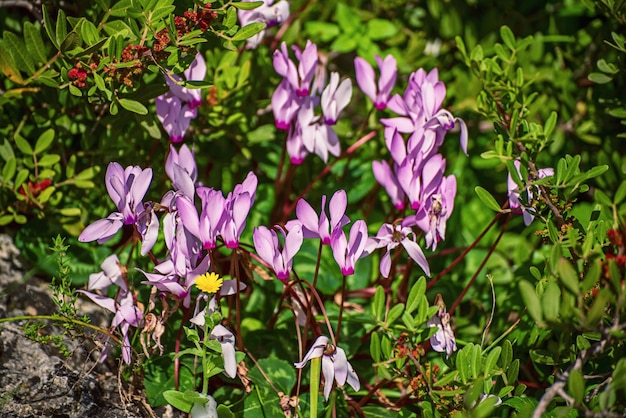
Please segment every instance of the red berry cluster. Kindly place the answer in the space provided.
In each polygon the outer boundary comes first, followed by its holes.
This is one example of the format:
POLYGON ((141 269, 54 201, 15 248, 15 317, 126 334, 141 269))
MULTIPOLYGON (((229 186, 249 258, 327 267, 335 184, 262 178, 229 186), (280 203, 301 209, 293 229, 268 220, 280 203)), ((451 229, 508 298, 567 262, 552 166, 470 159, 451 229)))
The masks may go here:
MULTIPOLYGON (((165 50, 171 43, 170 34, 166 27, 157 33, 152 47, 132 44, 127 45, 122 52, 119 63, 125 63, 134 62, 131 66, 119 68, 114 61, 111 65, 105 66, 103 70, 108 82, 114 82, 118 84, 123 84, 129 87, 133 87, 135 79, 142 74, 150 63, 164 61, 169 57, 165 50)), ((174 21, 178 38, 198 29, 203 32, 207 31, 210 25, 218 16, 217 11, 211 9, 211 4, 207 3, 198 12, 188 11, 182 16, 175 16, 174 21)), ((68 71, 68 75, 72 83, 81 88, 86 86, 87 73, 82 63, 76 63, 75 67, 68 71)), ((179 46, 182 53, 190 53, 191 47, 179 46)), ((91 63, 91 68, 95 70, 98 65, 91 63)))
POLYGON ((85 87, 86 84, 87 74, 86 70, 83 67, 81 63, 77 62, 73 68, 68 71, 68 76, 73 84, 80 88, 85 87))
MULTIPOLYGON (((206 32, 211 24, 218 16, 217 11, 211 9, 211 4, 207 3, 204 7, 197 12, 189 11, 184 12, 184 16, 176 16, 174 20, 176 31, 176 37, 181 38, 192 31, 198 29, 202 32, 206 32)), ((167 28, 160 30, 157 34, 153 50, 155 57, 159 62, 167 57, 163 52, 170 43, 170 35, 167 28)), ((181 47, 182 52, 188 52, 188 47, 181 47)))
POLYGON ((22 185, 22 187, 19 191, 20 194, 28 198, 29 198, 29 195, 35 198, 43 191, 52 185, 51 179, 45 179, 38 182, 33 183, 32 181, 28 181, 28 183, 22 185))

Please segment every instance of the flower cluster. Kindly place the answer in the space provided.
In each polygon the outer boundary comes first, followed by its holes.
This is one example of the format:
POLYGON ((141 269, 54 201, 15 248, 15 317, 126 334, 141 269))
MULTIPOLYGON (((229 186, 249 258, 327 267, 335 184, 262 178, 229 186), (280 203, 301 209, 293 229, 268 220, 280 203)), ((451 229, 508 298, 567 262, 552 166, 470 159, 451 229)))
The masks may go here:
MULTIPOLYGON (((425 234, 426 246, 436 250, 437 243, 445 238, 446 223, 452 212, 456 190, 456 179, 453 175, 444 176, 446 161, 437 151, 444 139, 446 133, 458 123, 461 129, 461 147, 466 153, 467 143, 467 133, 465 123, 441 107, 446 91, 445 86, 438 78, 438 73, 436 69, 428 73, 420 69, 410 75, 408 83, 403 95, 395 94, 389 98, 396 76, 395 60, 391 57, 377 58, 381 74, 378 84, 374 81, 374 70, 367 62, 359 58, 355 59, 356 74, 359 86, 373 101, 377 109, 388 108, 398 116, 390 118, 382 118, 381 123, 385 126, 384 135, 386 145, 391 155, 392 162, 382 161, 374 161, 373 166, 374 174, 378 182, 385 188, 394 206, 399 210, 405 209, 407 202, 415 214, 405 218, 401 227, 419 227, 425 234)), ((416 260, 426 272, 424 258, 415 252, 416 260)), ((409 230, 399 229, 397 233, 407 236, 409 230)))
POLYGON ((256 250, 261 259, 271 267, 278 279, 284 283, 288 280, 293 258, 301 246, 304 238, 319 238, 323 245, 329 245, 342 274, 346 276, 354 274, 356 261, 366 254, 365 249, 368 238, 367 224, 362 220, 357 220, 352 224, 348 238, 341 227, 351 222, 345 214, 347 203, 347 193, 343 190, 338 190, 332 197, 329 204, 330 220, 326 212, 326 196, 322 196, 322 206, 320 216, 306 200, 302 199, 297 203, 296 212, 297 218, 288 222, 285 226, 287 233, 281 228, 277 228, 284 238, 284 245, 281 246, 277 232, 262 226, 255 229, 253 235, 256 250))
POLYGON ((325 72, 319 70, 319 62, 316 45, 308 40, 304 51, 293 45, 298 64, 294 63, 289 56, 287 45, 283 42, 280 49, 274 51, 273 62, 274 68, 283 78, 272 96, 272 107, 277 128, 288 132, 286 147, 292 164, 297 165, 301 164, 309 153, 315 153, 326 163, 329 153, 337 157, 340 152, 339 140, 333 127, 337 122, 340 113, 348 104, 352 94, 352 83, 350 79, 340 80, 339 74, 334 72, 330 74, 330 80, 327 86, 325 72), (321 105, 321 114, 315 114, 315 107, 321 105))
MULTIPOLYGON (((170 89, 170 91, 156 98, 156 104, 157 116, 161 122, 171 141, 175 143, 181 142, 189 126, 191 120, 197 116, 197 108, 202 104, 201 89, 191 89, 181 86, 183 80, 176 74, 169 73, 164 77, 170 89)), ((202 81, 206 75, 206 64, 202 55, 198 53, 188 69, 182 73, 187 81, 193 80, 202 81)))
MULTIPOLYGON (((142 282, 155 288, 160 298, 171 297, 181 302, 186 307, 190 306, 190 289, 197 278, 210 270, 210 251, 218 246, 219 239, 229 248, 238 248, 239 238, 245 227, 246 219, 255 197, 257 184, 256 176, 250 172, 242 184, 236 185, 233 191, 224 197, 221 191, 197 185, 197 170, 193 152, 184 144, 178 153, 172 145, 164 168, 172 183, 173 189, 165 193, 160 202, 143 202, 152 178, 152 170, 132 166, 124 169, 117 162, 110 163, 106 173, 105 180, 109 195, 116 204, 118 211, 87 226, 79 236, 79 240, 84 242, 97 240, 100 244, 108 241, 124 226, 131 228, 133 236, 140 241, 142 255, 148 254, 156 241, 161 223, 168 256, 158 261, 152 273, 137 269, 148 279, 142 282), (196 195, 200 201, 200 211, 195 207, 196 195), (157 213, 164 213, 160 220, 157 213)), ((110 281, 121 288, 117 298, 126 297, 117 305, 129 310, 134 304, 127 285, 118 281, 110 281)), ((121 311, 110 302, 90 296, 95 302, 106 308, 121 311)), ((139 320, 128 320, 127 323, 135 326, 139 320)), ((90 285, 89 290, 98 289, 90 285)))
MULTIPOLYGON (((246 40, 247 47, 253 49, 259 45, 265 36, 268 28, 277 26, 285 22, 288 18, 290 14, 290 5, 288 1, 280 0, 275 3, 274 0, 264 0, 262 5, 254 9, 248 10, 238 10, 238 16, 241 28, 251 23, 260 22, 265 23, 266 28, 250 38, 246 40)), ((254 0, 242 0, 246 2, 256 1, 254 0)))

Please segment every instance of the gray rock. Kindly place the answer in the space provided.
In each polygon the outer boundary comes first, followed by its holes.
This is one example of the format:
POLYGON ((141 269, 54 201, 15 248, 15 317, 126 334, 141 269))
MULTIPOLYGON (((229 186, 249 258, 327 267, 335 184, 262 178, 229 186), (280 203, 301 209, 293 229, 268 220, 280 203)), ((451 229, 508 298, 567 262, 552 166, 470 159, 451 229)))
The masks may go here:
MULTIPOLYGON (((121 382, 118 377, 115 363, 104 364, 98 363, 99 353, 90 338, 64 339, 73 355, 66 359, 55 347, 34 342, 27 338, 22 327, 27 321, 0 323, 0 418, 55 417, 77 418, 90 417, 131 417, 180 416, 169 408, 152 411, 140 393, 130 394, 128 382, 121 382)), ((48 284, 35 277, 25 277, 19 255, 9 236, 0 233, 0 318, 13 317, 24 315, 51 315, 55 308, 48 284)), ((42 334, 61 334, 64 329, 48 320, 42 334)), ((81 300, 80 311, 102 312, 96 305, 81 300)), ((96 323, 111 321, 104 316, 94 318, 96 323)))

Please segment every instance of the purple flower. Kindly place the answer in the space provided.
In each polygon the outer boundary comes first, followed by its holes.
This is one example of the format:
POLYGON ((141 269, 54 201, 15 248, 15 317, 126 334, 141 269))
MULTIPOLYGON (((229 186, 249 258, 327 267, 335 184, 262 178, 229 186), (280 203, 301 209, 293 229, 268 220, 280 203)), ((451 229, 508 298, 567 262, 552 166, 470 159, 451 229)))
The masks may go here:
MULTIPOLYGON (((155 103, 158 117, 173 143, 182 142, 185 133, 189 126, 191 120, 197 116, 197 109, 201 102, 201 89, 191 89, 181 86, 182 80, 178 75, 172 74, 167 74, 165 78, 167 83, 170 88, 169 92, 157 97, 155 103)), ((202 55, 198 53, 188 69, 185 70, 183 74, 186 80, 204 80, 206 73, 206 65, 202 55)))
POLYGON ((388 278, 391 267, 391 251, 399 245, 403 246, 409 256, 420 266, 427 276, 430 276, 430 271, 427 259, 419 245, 415 240, 415 235, 410 227, 399 225, 383 224, 375 237, 369 237, 365 251, 370 254, 374 249, 385 247, 386 251, 380 262, 380 271, 384 278, 388 278))
MULTIPOLYGON (((296 213, 298 220, 302 225, 303 235, 306 238, 320 238, 323 245, 330 245, 333 232, 349 222, 349 218, 345 214, 347 206, 347 196, 345 190, 337 190, 331 198, 329 205, 330 221, 326 214, 326 196, 322 195, 322 200, 320 216, 318 217, 317 213, 306 200, 302 199, 297 203, 296 209, 296 213)), ((290 229, 291 221, 286 229, 290 229)))
POLYGON ((275 121, 276 128, 282 130, 289 130, 302 104, 302 102, 286 79, 283 79, 274 92, 271 100, 275 121))
POLYGON ((336 134, 332 127, 326 124, 319 122, 320 117, 314 115, 314 102, 313 98, 307 98, 303 102, 302 106, 299 111, 297 117, 297 123, 300 127, 302 134, 302 143, 307 151, 318 155, 326 163, 329 153, 335 156, 339 156, 340 152, 340 145, 336 134))
POLYGON ((457 348, 455 337, 450 325, 450 314, 446 311, 446 307, 439 293, 436 298, 436 304, 439 308, 438 312, 427 322, 427 326, 432 327, 436 327, 438 328, 434 335, 430 339, 431 347, 438 352, 445 352, 447 359, 457 348))
MULTIPOLYGON (((138 327, 143 317, 142 312, 135 306, 135 302, 132 294, 129 290, 124 279, 125 272, 119 263, 118 257, 114 255, 107 258, 102 264, 103 272, 100 274, 91 275, 89 280, 88 291, 82 290, 77 290, 77 292, 82 293, 89 297, 93 302, 115 314, 111 324, 113 328, 118 327, 122 336, 122 355, 124 360, 127 364, 131 364, 131 349, 130 340, 128 335, 130 326, 138 327), (111 298, 89 291, 94 290, 105 291, 111 284, 120 287, 115 298, 111 298)), ((105 361, 107 354, 106 348, 100 357, 100 361, 105 361)))
POLYGON ((388 163, 385 161, 373 161, 372 166, 373 172, 376 179, 385 189, 391 200, 395 208, 402 211, 405 207, 405 195, 396 177, 388 163))
POLYGON ((360 389, 360 382, 358 376, 351 365, 348 361, 344 350, 329 343, 328 337, 323 336, 319 336, 314 343, 301 362, 294 363, 295 367, 300 369, 304 367, 309 360, 315 358, 322 358, 322 373, 324 377, 324 395, 326 400, 328 400, 332 386, 333 379, 340 388, 347 382, 356 392, 360 389))
POLYGON ((216 242, 224 220, 224 209, 226 201, 221 192, 210 188, 200 187, 197 189, 201 202, 201 210, 200 215, 191 200, 185 196, 180 196, 176 198, 176 204, 183 226, 195 237, 200 240, 204 249, 211 249, 216 247, 216 242))
POLYGON ((281 48, 275 51, 273 57, 273 64, 277 73, 286 79, 298 97, 309 96, 312 81, 315 74, 315 70, 318 62, 317 46, 308 40, 304 51, 300 51, 300 49, 294 46, 293 48, 299 62, 297 67, 289 57, 286 42, 281 43, 281 48))
POLYGON ((256 250, 261 259, 271 266, 275 273, 278 279, 284 282, 288 280, 292 265, 293 258, 302 245, 303 239, 302 226, 295 224, 290 229, 287 234, 280 228, 278 228, 281 232, 284 238, 284 244, 281 250, 276 230, 261 226, 255 229, 253 233, 253 239, 256 250))
POLYGON ((247 216, 254 202, 257 184, 257 178, 251 171, 244 182, 235 186, 233 192, 229 193, 225 200, 224 207, 224 218, 221 229, 221 235, 225 243, 227 248, 237 248, 239 245, 239 239, 245 227, 247 216))
POLYGON ((177 97, 169 93, 157 97, 155 100, 157 116, 172 142, 177 143, 182 141, 185 133, 190 125, 190 121, 197 116, 197 110, 191 108, 188 104, 184 103, 177 97))
POLYGON ((165 171, 172 182, 173 189, 181 192, 186 196, 193 200, 195 184, 197 180, 197 168, 194 155, 187 145, 183 144, 178 153, 172 145, 170 145, 170 151, 165 163, 165 171))
POLYGON ((109 195, 117 207, 118 212, 113 212, 106 218, 96 221, 85 228, 79 237, 79 241, 86 242, 97 240, 100 245, 105 242, 121 229, 124 224, 135 224, 144 210, 143 200, 152 179, 152 172, 151 168, 143 169, 137 166, 130 166, 125 169, 118 163, 112 162, 108 166, 105 178, 106 187, 109 195))
POLYGON ((339 84, 339 74, 335 72, 331 72, 330 81, 326 88, 323 91, 321 97, 321 103, 324 119, 324 123, 328 125, 335 125, 338 119, 339 113, 349 104, 352 93, 352 84, 350 79, 345 79, 339 84))
MULTIPOLYGON (((243 27, 254 22, 262 22, 266 24, 266 28, 268 28, 279 25, 286 21, 290 14, 289 7, 289 2, 285 1, 279 1, 275 3, 273 0, 264 0, 264 4, 252 10, 238 10, 238 15, 241 27, 243 27)), ((263 30, 247 40, 247 48, 255 48, 258 46, 265 35, 265 30, 263 30)), ((244 1, 255 1, 253 0, 241 0, 244 1)))
MULTIPOLYGON (((523 215, 524 222, 526 226, 530 225, 534 219, 534 214, 528 210, 528 207, 524 206, 520 200, 520 190, 516 183, 512 178, 511 174, 509 172, 507 181, 509 201, 509 205, 512 210, 519 209, 521 208, 521 212, 523 215)), ((554 175, 554 169, 552 168, 538 169, 538 178, 543 178, 554 175)), ((536 189, 536 192, 539 193, 539 189, 533 186, 529 186, 526 190, 526 201, 530 203, 534 195, 532 188, 536 189)), ((520 160, 515 160, 514 164, 517 171, 518 177, 520 177, 520 160)))
POLYGON ((454 207, 454 198, 456 194, 456 178, 452 175, 443 178, 437 190, 424 204, 417 212, 414 218, 410 217, 405 218, 404 225, 413 221, 426 233, 425 237, 426 247, 435 250, 438 242, 445 239, 446 223, 452 212, 454 207))
POLYGON ((330 244, 333 251, 333 255, 340 268, 343 275, 345 276, 354 274, 354 270, 357 259, 359 259, 363 253, 368 239, 367 226, 363 220, 357 220, 351 227, 348 241, 342 229, 338 228, 333 231, 330 244))
POLYGON ((383 61, 378 55, 375 58, 380 70, 380 77, 376 85, 374 71, 371 65, 362 58, 358 57, 354 60, 357 82, 362 91, 374 102, 374 105, 377 110, 383 110, 387 107, 387 103, 392 90, 395 84, 397 75, 397 64, 395 58, 391 55, 386 56, 383 61))

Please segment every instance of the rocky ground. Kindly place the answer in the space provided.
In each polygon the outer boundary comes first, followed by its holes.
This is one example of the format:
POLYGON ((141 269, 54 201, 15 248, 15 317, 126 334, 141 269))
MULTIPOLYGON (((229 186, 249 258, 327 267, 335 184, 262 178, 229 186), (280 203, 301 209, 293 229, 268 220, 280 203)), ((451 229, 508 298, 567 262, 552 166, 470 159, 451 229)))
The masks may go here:
MULTIPOLYGON (((76 418, 81 417, 181 417, 169 407, 152 410, 139 391, 118 377, 117 365, 113 360, 109 363, 98 363, 99 353, 93 342, 88 338, 65 339, 72 356, 66 358, 55 347, 34 342, 25 337, 23 326, 27 320, 0 323, 0 418, 17 417, 23 418, 34 417, 76 418)), ((0 234, 0 318, 8 318, 26 315, 51 315, 55 310, 48 283, 35 276, 29 277, 19 254, 8 235, 0 234)), ((106 326, 109 320, 102 309, 81 298, 79 307, 81 312, 89 315, 93 323, 106 326)), ((62 327, 47 320, 41 334, 46 335, 62 333, 62 327)))

